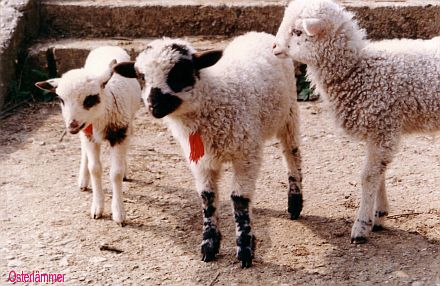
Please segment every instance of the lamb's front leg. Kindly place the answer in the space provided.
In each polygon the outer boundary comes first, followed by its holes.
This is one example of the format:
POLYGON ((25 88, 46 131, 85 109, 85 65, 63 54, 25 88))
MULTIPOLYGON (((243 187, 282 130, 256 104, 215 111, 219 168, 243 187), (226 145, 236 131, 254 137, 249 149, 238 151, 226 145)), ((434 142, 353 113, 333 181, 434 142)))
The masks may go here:
POLYGON ((351 237, 351 243, 365 243, 371 230, 372 230, 375 214, 374 212, 375 202, 381 189, 383 183, 387 164, 391 161, 393 150, 389 148, 380 147, 369 143, 367 153, 367 161, 362 176, 362 191, 360 207, 357 216, 356 220, 352 228, 351 237))
POLYGON ((122 184, 126 170, 126 161, 128 145, 128 137, 122 142, 118 143, 110 148, 110 161, 111 159, 110 175, 112 186, 112 219, 117 223, 123 227, 126 217, 126 213, 124 207, 123 201, 123 197, 122 184))
POLYGON ((82 131, 80 135, 81 145, 81 160, 79 173, 78 182, 80 190, 81 191, 87 191, 88 189, 89 182, 90 178, 90 174, 88 169, 87 148, 87 143, 89 139, 86 136, 82 131))
POLYGON ((203 210, 203 239, 201 245, 202 261, 207 262, 214 260, 219 251, 221 239, 221 234, 218 227, 218 221, 217 214, 218 202, 217 183, 219 175, 219 169, 205 169, 197 164, 192 164, 191 168, 195 177, 197 191, 201 198, 203 210))
POLYGON ((389 209, 389 205, 386 192, 385 181, 385 172, 381 177, 380 187, 376 197, 375 206, 375 210, 373 226, 373 231, 379 231, 383 229, 384 220, 387 215, 388 215, 389 209))
POLYGON ((91 218, 97 219, 101 217, 104 209, 104 193, 102 189, 102 166, 100 160, 100 144, 95 143, 88 141, 85 145, 87 154, 88 162, 88 167, 91 177, 92 189, 93 193, 93 197, 91 209, 91 218))
POLYGON ((240 260, 242 268, 248 268, 252 266, 252 260, 254 256, 255 244, 255 236, 252 234, 251 225, 252 199, 255 188, 256 180, 259 168, 259 160, 257 158, 251 161, 239 162, 233 162, 234 172, 233 184, 231 198, 234 211, 234 217, 236 225, 237 258, 240 260))

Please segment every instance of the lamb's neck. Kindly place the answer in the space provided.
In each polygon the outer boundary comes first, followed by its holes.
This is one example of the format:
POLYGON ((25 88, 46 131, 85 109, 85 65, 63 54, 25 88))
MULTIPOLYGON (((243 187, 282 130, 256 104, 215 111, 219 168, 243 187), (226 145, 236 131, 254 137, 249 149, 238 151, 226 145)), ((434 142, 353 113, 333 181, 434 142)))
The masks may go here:
POLYGON ((217 96, 218 92, 217 91, 222 89, 221 87, 222 83, 217 81, 208 74, 201 73, 201 80, 198 81, 191 93, 190 100, 184 103, 185 106, 180 107, 182 110, 171 115, 170 119, 178 121, 181 125, 192 132, 198 131, 200 125, 204 121, 208 120, 212 106, 220 106, 222 99, 217 96))
POLYGON ((360 49, 354 48, 350 49, 332 45, 328 45, 321 53, 318 57, 315 64, 308 65, 308 76, 317 89, 319 93, 324 93, 332 100, 333 93, 329 91, 336 88, 351 77, 353 73, 359 65, 361 56, 360 53, 360 49))

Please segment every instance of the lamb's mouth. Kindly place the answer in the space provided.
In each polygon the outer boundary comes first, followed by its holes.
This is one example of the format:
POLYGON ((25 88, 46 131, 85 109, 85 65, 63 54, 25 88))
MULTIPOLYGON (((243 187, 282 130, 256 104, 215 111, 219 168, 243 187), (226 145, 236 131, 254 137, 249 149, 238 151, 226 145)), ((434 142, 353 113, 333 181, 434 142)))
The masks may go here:
POLYGON ((77 134, 80 130, 84 128, 86 124, 84 122, 82 125, 77 128, 68 128, 69 133, 73 134, 77 134))

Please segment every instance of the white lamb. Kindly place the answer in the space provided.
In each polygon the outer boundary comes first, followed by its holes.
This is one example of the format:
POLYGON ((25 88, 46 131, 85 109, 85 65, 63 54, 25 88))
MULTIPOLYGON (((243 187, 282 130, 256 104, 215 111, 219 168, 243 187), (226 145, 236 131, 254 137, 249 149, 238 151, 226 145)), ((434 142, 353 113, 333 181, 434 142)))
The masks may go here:
POLYGON ((281 60, 273 56, 271 49, 274 36, 263 33, 249 33, 233 40, 224 51, 213 51, 202 54, 196 53, 193 47, 185 41, 174 39, 165 39, 153 41, 138 57, 135 63, 122 63, 115 67, 115 71, 123 75, 133 77, 140 76, 145 78, 146 85, 142 96, 155 118, 164 118, 175 138, 179 141, 196 181, 196 188, 202 200, 204 220, 202 248, 202 260, 207 262, 214 259, 219 250, 221 237, 218 227, 216 211, 218 204, 217 184, 223 163, 230 162, 234 171, 231 197, 236 225, 237 258, 241 261, 241 267, 251 267, 255 242, 251 229, 251 205, 257 177, 262 161, 262 150, 265 140, 275 136, 280 140, 288 170, 288 209, 292 219, 298 218, 302 207, 300 159, 298 136, 299 129, 294 70, 292 60, 281 60))
MULTIPOLYGON (((371 229, 381 229, 384 217, 388 214, 388 204, 385 189, 385 173, 387 165, 391 162, 403 134, 418 132, 431 132, 440 130, 440 61, 434 49, 422 53, 367 47, 370 43, 365 38, 365 33, 353 19, 353 14, 330 0, 295 0, 289 4, 276 37, 273 49, 274 54, 280 57, 288 56, 307 65, 309 78, 319 92, 327 97, 339 124, 351 135, 367 143, 367 160, 362 176, 362 192, 360 208, 351 233, 351 242, 364 243, 371 229)), ((432 42, 439 41, 433 38, 432 42)))
POLYGON ((62 114, 68 131, 73 134, 80 132, 81 144, 81 161, 79 175, 79 188, 83 191, 88 189, 90 174, 93 194, 91 210, 91 216, 95 219, 101 217, 104 209, 104 194, 101 181, 102 169, 100 158, 100 146, 103 141, 108 141, 110 145, 111 167, 110 174, 113 192, 112 201, 112 219, 122 226, 126 218, 122 195, 122 182, 127 170, 126 158, 129 141, 133 127, 133 118, 141 103, 141 87, 136 79, 128 79, 117 74, 113 74, 112 65, 131 60, 126 51, 121 48, 108 46, 95 49, 88 56, 84 68, 76 69, 67 72, 60 77, 36 83, 39 88, 56 93, 61 103, 62 114))

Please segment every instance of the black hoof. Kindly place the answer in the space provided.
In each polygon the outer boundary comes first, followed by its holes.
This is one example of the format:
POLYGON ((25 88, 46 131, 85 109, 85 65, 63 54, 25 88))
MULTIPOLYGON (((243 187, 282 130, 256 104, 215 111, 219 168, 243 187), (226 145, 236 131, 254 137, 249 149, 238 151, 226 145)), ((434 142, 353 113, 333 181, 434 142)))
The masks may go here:
POLYGON ((300 193, 296 193, 292 194, 289 194, 288 197, 288 211, 290 215, 290 219, 293 220, 294 220, 298 219, 302 210, 303 206, 303 201, 302 194, 300 193))
POLYGON ((384 229, 385 228, 381 225, 373 225, 372 230, 374 232, 383 231, 384 229))
POLYGON ((241 263, 241 268, 250 268, 252 265, 252 261, 254 257, 254 253, 256 245, 256 239, 254 235, 252 235, 252 238, 249 246, 244 247, 238 246, 237 258, 241 263))
POLYGON ((202 257, 202 261, 206 262, 210 262, 216 258, 216 254, 218 254, 220 246, 221 236, 220 232, 219 232, 212 228, 208 231, 204 233, 201 248, 202 257))
POLYGON ((367 237, 352 237, 351 239, 351 243, 354 244, 363 244, 367 242, 368 241, 367 237))
POLYGON ((246 247, 244 248, 240 248, 238 252, 238 258, 241 263, 241 268, 248 268, 252 266, 253 252, 251 248, 252 247, 246 247))

